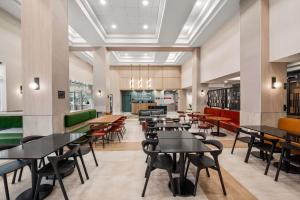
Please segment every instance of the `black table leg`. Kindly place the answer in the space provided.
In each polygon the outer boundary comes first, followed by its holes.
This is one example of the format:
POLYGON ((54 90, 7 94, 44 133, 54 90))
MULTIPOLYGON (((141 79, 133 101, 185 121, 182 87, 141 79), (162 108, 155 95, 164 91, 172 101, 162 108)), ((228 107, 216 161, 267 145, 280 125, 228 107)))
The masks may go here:
MULTIPOLYGON (((193 195, 195 185, 190 181, 191 180, 185 179, 184 175, 185 169, 184 153, 180 153, 179 164, 180 162, 180 176, 179 178, 175 178, 173 179, 175 187, 175 194, 179 196, 189 196, 193 195)), ((169 184, 169 188, 171 189, 170 182, 169 184)))
POLYGON ((211 132, 211 135, 219 137, 224 137, 227 135, 224 133, 220 132, 220 121, 217 121, 217 132, 211 132))
MULTIPOLYGON (((34 196, 35 191, 37 182, 37 160, 35 159, 33 160, 31 160, 31 172, 32 184, 32 188, 30 188, 25 191, 19 195, 16 199, 17 200, 32 200, 34 196)), ((44 184, 40 186, 39 198, 37 199, 41 200, 48 196, 52 191, 53 187, 52 185, 48 184, 44 184)))

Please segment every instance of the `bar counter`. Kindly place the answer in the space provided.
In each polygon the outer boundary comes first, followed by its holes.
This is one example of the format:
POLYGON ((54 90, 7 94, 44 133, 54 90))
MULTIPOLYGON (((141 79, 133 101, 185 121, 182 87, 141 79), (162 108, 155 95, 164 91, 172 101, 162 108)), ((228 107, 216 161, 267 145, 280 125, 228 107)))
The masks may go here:
POLYGON ((139 112, 139 110, 147 110, 148 108, 148 106, 156 106, 156 103, 144 103, 132 102, 131 105, 131 110, 132 114, 138 114, 139 112))

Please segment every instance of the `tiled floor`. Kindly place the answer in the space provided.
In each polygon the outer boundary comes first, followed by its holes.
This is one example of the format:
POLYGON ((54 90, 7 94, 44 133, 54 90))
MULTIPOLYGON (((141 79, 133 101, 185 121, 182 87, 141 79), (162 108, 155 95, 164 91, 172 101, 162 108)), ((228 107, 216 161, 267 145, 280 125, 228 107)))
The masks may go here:
MULTIPOLYGON (((130 117, 127 121, 127 132, 122 142, 107 145, 104 152, 101 145, 96 146, 96 153, 100 166, 96 167, 91 155, 84 156, 90 177, 83 185, 80 182, 77 171, 63 180, 70 199, 75 200, 92 200, 96 199, 111 200, 132 200, 145 199, 158 200, 181 199, 214 200, 253 200, 257 199, 264 200, 300 200, 300 175, 293 175, 282 172, 278 182, 274 182, 274 177, 276 168, 271 166, 268 176, 263 175, 265 166, 264 162, 252 157, 250 159, 248 164, 243 162, 246 148, 237 148, 233 155, 230 154, 230 148, 232 144, 233 135, 231 134, 223 138, 209 137, 222 140, 225 148, 220 158, 221 167, 228 195, 223 196, 218 177, 216 173, 211 172, 211 178, 206 177, 205 173, 201 173, 197 196, 185 198, 181 197, 173 198, 167 186, 168 180, 167 172, 160 170, 155 170, 150 179, 145 198, 140 197, 145 179, 144 178, 145 166, 145 156, 140 147, 140 143, 144 138, 141 127, 135 117, 130 117)), ((22 182, 9 186, 12 200, 25 189, 30 188, 30 172, 26 168, 22 182)), ((63 199, 61 191, 57 183, 55 189, 47 199, 52 200, 58 200, 63 199)), ((5 199, 2 184, 2 180, 0 180, 0 200, 5 199)), ((187 177, 193 181, 195 170, 193 167, 187 177)), ((244 147, 240 143, 238 147, 244 147)), ((13 176, 9 176, 10 181, 13 176)))

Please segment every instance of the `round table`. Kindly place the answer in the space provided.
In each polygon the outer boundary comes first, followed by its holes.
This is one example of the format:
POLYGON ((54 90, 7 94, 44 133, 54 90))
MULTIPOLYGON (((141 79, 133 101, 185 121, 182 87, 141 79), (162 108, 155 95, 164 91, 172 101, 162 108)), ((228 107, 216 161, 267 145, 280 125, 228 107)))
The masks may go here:
POLYGON ((220 132, 220 121, 229 121, 232 119, 224 117, 212 116, 210 116, 206 118, 209 120, 212 120, 217 122, 217 132, 211 132, 211 135, 220 137, 224 137, 227 135, 224 133, 220 132))

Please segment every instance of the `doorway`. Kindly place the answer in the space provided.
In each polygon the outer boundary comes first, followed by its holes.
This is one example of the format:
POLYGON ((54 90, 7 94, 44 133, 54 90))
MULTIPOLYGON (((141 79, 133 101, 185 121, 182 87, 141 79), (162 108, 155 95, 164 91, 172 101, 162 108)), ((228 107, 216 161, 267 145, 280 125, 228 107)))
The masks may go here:
POLYGON ((131 112, 131 94, 130 92, 122 91, 122 112, 131 112))

